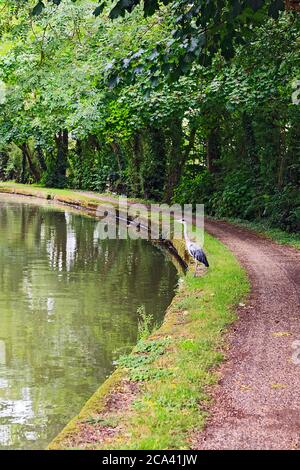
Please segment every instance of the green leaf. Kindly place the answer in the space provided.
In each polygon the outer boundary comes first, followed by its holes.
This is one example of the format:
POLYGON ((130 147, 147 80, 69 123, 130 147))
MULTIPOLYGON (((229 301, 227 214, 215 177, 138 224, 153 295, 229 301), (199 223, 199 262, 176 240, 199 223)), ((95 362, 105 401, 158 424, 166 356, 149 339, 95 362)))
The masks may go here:
POLYGON ((120 78, 118 75, 111 77, 108 83, 109 88, 111 88, 111 89, 116 87, 120 82, 120 78))
POLYGON ((251 7, 254 12, 258 11, 264 5, 265 1, 263 0, 247 0, 247 4, 251 7))
POLYGON ((41 13, 45 7, 44 3, 41 1, 40 0, 34 8, 33 7, 32 13, 33 15, 37 15, 41 14, 41 13))
POLYGON ((115 19, 119 17, 119 16, 124 17, 126 12, 126 11, 130 13, 140 2, 140 0, 119 0, 115 6, 114 6, 110 12, 109 16, 111 19, 115 19))
POLYGON ((151 61, 158 57, 159 55, 159 54, 155 48, 150 55, 148 57, 149 60, 151 61))
POLYGON ((285 9, 285 5, 283 0, 273 0, 271 4, 270 5, 268 12, 269 16, 270 16, 275 19, 278 19, 280 11, 282 11, 285 9))
POLYGON ((94 12, 93 10, 93 15, 96 17, 100 15, 103 11, 106 5, 106 2, 103 2, 102 4, 95 8, 94 12))
POLYGON ((144 0, 144 14, 146 17, 149 16, 153 15, 155 11, 159 8, 159 4, 158 0, 144 0))

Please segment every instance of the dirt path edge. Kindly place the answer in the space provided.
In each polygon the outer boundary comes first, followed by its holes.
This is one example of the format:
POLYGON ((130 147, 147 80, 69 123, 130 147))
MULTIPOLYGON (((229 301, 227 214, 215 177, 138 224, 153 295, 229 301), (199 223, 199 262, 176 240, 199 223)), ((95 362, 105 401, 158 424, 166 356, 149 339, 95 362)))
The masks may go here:
POLYGON ((300 361, 298 357, 300 336, 300 251, 291 247, 279 245, 246 229, 223 222, 208 220, 205 227, 208 232, 217 238, 231 250, 248 273, 251 284, 251 293, 247 305, 240 305, 238 310, 239 320, 230 331, 228 338, 230 347, 227 360, 220 368, 220 382, 214 392, 214 405, 210 411, 211 415, 203 432, 194 435, 194 449, 300 449, 300 361))

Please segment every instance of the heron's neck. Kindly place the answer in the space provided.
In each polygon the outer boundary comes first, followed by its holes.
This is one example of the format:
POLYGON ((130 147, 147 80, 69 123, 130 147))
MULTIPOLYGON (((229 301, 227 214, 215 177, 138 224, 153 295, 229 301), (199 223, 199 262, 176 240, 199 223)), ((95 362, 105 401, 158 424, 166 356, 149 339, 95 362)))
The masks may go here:
POLYGON ((187 232, 187 226, 186 222, 182 225, 184 225, 184 237, 187 243, 188 241, 189 243, 189 238, 187 232))

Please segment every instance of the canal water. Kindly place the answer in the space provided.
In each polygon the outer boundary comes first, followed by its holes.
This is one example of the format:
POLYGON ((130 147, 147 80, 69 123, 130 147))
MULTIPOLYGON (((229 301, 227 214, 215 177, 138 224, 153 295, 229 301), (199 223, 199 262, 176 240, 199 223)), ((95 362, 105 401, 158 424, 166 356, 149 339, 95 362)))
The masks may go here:
POLYGON ((0 194, 0 449, 43 449, 74 415, 78 413, 86 401, 112 371, 114 361, 121 354, 127 353, 137 340, 138 318, 137 310, 141 307, 158 322, 162 321, 165 312, 173 297, 178 280, 178 273, 169 256, 164 251, 144 240, 108 240, 98 239, 97 220, 47 203, 38 203, 25 199, 0 194))

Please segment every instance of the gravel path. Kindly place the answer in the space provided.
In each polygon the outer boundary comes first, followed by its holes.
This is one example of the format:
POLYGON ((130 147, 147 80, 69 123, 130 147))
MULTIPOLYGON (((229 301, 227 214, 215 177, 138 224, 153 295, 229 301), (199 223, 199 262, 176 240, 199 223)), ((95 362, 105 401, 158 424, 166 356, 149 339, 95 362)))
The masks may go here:
POLYGON ((250 298, 246 305, 239 307, 239 320, 229 334, 229 346, 228 359, 220 369, 221 379, 215 391, 215 398, 211 417, 204 431, 195 436, 195 449, 300 449, 300 251, 289 247, 280 246, 249 231, 223 222, 206 221, 206 230, 219 239, 231 249, 248 272, 252 287, 250 298))

